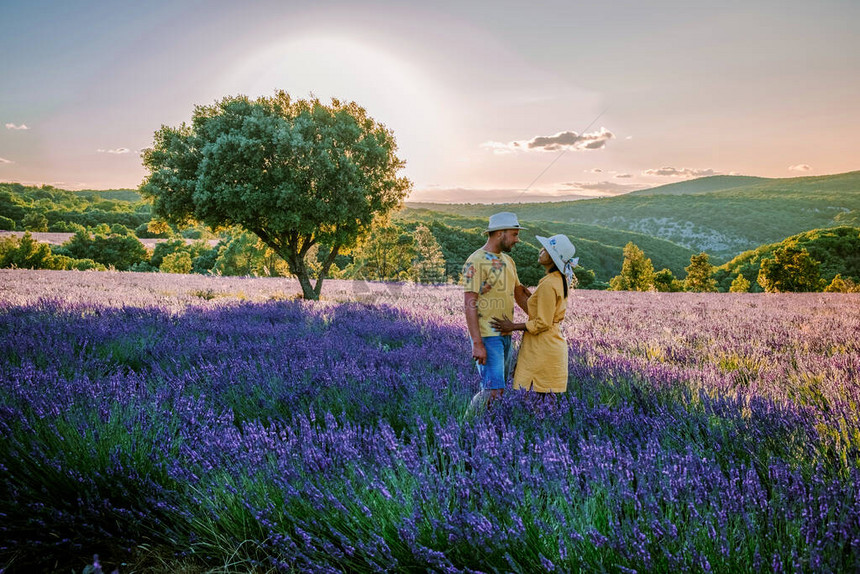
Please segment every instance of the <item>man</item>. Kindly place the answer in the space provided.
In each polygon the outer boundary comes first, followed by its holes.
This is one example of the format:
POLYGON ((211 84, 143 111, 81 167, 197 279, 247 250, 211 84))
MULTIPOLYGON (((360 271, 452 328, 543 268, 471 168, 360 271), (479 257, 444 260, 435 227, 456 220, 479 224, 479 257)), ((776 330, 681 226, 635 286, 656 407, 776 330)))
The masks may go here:
POLYGON ((514 261, 508 254, 519 239, 519 231, 523 229, 519 224, 515 213, 503 212, 491 216, 486 232, 487 238, 485 244, 468 258, 463 269, 465 318, 472 343, 472 354, 481 377, 481 389, 488 403, 500 397, 505 387, 511 348, 511 334, 497 331, 490 322, 494 318, 513 317, 514 303, 525 309, 530 292, 519 282, 514 261))

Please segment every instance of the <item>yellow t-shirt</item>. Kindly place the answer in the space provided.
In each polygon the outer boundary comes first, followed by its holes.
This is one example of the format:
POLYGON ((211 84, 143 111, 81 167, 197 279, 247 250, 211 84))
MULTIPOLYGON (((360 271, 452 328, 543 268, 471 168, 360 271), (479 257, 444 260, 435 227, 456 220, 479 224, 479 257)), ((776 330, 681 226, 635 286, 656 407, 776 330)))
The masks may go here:
POLYGON ((493 317, 513 319, 514 305, 515 301, 514 294, 516 286, 520 284, 513 259, 505 253, 496 254, 479 248, 467 260, 464 265, 462 274, 465 291, 478 294, 478 315, 481 337, 496 336, 501 334, 491 326, 490 321, 493 317))

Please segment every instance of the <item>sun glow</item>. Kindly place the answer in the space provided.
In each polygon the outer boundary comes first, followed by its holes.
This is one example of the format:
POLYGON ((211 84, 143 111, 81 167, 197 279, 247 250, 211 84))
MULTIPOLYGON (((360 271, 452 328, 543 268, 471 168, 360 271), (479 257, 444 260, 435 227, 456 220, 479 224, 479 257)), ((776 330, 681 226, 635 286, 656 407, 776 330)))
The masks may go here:
POLYGON ((312 95, 327 103, 333 97, 345 101, 354 101, 366 109, 372 117, 393 131, 398 143, 400 157, 408 160, 407 175, 415 180, 427 177, 423 172, 434 171, 431 166, 443 161, 444 145, 439 144, 450 139, 452 122, 446 91, 417 65, 393 53, 362 42, 338 36, 315 35, 291 40, 272 45, 245 58, 223 76, 219 89, 221 94, 243 94, 253 97, 272 95, 276 90, 285 90, 295 98, 306 98, 312 95))

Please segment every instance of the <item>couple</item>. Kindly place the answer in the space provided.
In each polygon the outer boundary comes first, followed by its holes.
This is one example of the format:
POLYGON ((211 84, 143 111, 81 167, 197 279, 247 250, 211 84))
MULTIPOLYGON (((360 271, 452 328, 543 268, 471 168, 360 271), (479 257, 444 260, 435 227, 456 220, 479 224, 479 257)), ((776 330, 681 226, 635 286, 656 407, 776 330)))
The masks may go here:
POLYGON ((514 213, 504 212, 490 216, 486 243, 468 258, 463 269, 465 317, 472 344, 472 354, 481 377, 481 391, 488 402, 498 398, 505 388, 511 348, 511 331, 524 331, 513 380, 513 388, 531 390, 541 393, 560 393, 566 391, 568 378, 568 348, 560 329, 560 323, 564 319, 569 289, 577 286, 573 271, 579 259, 574 258, 575 248, 565 235, 556 235, 549 238, 535 236, 541 245, 538 261, 547 271, 533 293, 519 282, 514 261, 508 254, 519 239, 520 226, 514 213), (529 315, 525 323, 512 322, 515 303, 529 315))

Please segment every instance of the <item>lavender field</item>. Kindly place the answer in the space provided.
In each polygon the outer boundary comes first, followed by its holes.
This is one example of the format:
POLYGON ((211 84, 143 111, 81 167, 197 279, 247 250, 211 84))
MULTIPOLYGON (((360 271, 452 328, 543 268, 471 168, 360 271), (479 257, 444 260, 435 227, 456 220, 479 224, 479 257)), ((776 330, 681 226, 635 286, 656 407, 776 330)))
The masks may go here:
POLYGON ((857 294, 710 294, 573 291, 564 330, 571 349, 569 391, 555 403, 510 390, 487 414, 466 413, 479 381, 471 363, 460 288, 328 281, 321 302, 302 301, 296 281, 150 274, 0 270, 0 569, 12 571, 80 571, 97 552, 106 571, 261 572, 851 572, 860 570, 860 300, 857 294))

